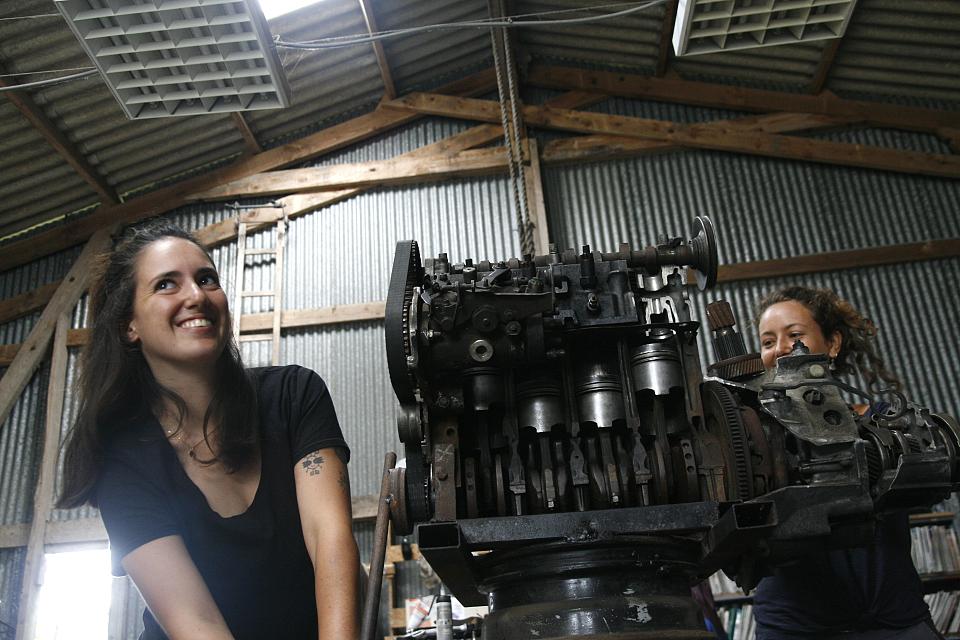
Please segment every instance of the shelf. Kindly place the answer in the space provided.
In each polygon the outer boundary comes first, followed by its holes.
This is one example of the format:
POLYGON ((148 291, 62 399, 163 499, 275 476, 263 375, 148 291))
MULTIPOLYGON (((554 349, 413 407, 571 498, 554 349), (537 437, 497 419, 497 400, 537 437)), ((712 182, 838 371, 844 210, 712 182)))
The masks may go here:
POLYGON ((912 514, 909 516, 910 526, 920 526, 942 524, 952 524, 956 516, 954 512, 930 512, 928 513, 912 514))
MULTIPOLYGON (((944 572, 946 573, 926 574, 921 575, 922 591, 925 595, 942 591, 960 590, 960 572, 944 572)), ((738 593, 723 593, 714 595, 714 603, 719 606, 736 606, 746 604, 751 604, 753 599, 752 595, 745 595, 738 593)))
POLYGON ((922 584, 922 590, 924 594, 934 593, 940 591, 947 591, 960 590, 960 572, 946 572, 948 573, 924 574, 920 576, 922 584))

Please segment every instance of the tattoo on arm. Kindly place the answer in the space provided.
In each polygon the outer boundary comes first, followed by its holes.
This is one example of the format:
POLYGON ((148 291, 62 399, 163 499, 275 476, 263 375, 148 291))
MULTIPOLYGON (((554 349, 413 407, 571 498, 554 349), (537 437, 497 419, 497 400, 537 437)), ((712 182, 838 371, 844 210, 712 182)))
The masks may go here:
POLYGON ((325 458, 317 452, 309 454, 301 461, 303 469, 310 475, 317 475, 322 469, 325 458))

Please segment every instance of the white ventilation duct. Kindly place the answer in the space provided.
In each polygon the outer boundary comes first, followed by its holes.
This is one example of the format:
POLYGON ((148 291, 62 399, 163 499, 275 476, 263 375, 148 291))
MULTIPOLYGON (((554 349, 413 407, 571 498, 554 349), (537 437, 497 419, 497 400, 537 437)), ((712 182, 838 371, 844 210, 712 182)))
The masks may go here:
POLYGON ((692 55, 740 49, 745 49, 842 37, 857 0, 680 0, 673 37, 674 49, 677 55, 692 55))
POLYGON ((129 118, 136 119, 287 107, 289 103, 289 89, 270 37, 270 33, 256 0, 55 0, 57 6, 129 118))

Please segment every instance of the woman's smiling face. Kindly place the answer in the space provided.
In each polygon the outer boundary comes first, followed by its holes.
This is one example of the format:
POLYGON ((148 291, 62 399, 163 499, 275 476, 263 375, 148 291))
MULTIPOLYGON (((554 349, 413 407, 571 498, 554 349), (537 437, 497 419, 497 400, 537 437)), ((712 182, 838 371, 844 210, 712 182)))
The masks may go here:
POLYGON ((769 369, 775 367, 777 358, 789 354, 798 339, 813 353, 825 353, 835 358, 839 351, 842 338, 838 332, 829 338, 823 335, 823 331, 811 312, 804 304, 794 300, 787 300, 769 306, 761 315, 758 325, 760 336, 761 356, 765 367, 769 369))
POLYGON ((229 340, 230 318, 226 296, 221 287, 216 269, 202 249, 188 240, 174 237, 165 237, 146 246, 136 258, 134 278, 135 284, 133 311, 127 330, 127 341, 140 344, 143 356, 157 378, 180 371, 212 368, 229 340))

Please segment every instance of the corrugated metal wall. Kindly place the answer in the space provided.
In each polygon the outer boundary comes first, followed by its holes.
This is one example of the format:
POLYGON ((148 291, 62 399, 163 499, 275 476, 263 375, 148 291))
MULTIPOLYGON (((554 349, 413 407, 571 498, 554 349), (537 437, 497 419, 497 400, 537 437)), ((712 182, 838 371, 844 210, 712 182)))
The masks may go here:
POLYGON ((20 588, 25 557, 25 548, 15 548, 11 549, 0 549, 0 638, 12 640, 14 636, 14 629, 17 619, 20 588))
MULTIPOLYGON (((604 163, 542 169, 551 236, 562 245, 588 244, 610 250, 623 240, 639 246, 654 242, 658 232, 687 235, 694 215, 710 214, 719 230, 722 262, 739 262, 834 250, 960 236, 960 184, 936 179, 696 151, 604 163)), ((395 241, 418 238, 424 257, 446 250, 452 260, 512 257, 519 249, 507 179, 492 177, 373 190, 290 223, 285 274, 285 309, 303 309, 384 300, 395 241)), ((891 364, 906 380, 912 393, 936 407, 960 413, 956 345, 948 338, 960 308, 960 260, 939 261, 808 276, 789 280, 834 287, 871 314, 882 328, 881 345, 891 364)), ((328 383, 353 454, 351 474, 355 496, 376 493, 384 451, 397 448, 393 396, 386 371, 381 322, 358 322, 286 332, 281 359, 316 369, 328 383)), ((28 521, 39 455, 36 437, 41 427, 46 381, 38 375, 0 434, 0 524, 28 521)), ((469 124, 452 121, 424 121, 320 160, 317 165, 391 157, 464 130, 469 124)), ((693 122, 737 115, 720 111, 616 100, 594 107, 596 111, 693 122)), ((0 276, 0 293, 7 298, 63 276, 76 252, 72 252, 0 276)), ((23 552, 0 550, 0 619, 14 619, 23 552)), ((707 299, 729 298, 746 325, 748 307, 760 293, 782 282, 732 283, 695 297, 698 311, 707 299)), ((930 138, 865 130, 829 136, 920 150, 939 150, 930 138)), ((233 215, 225 205, 197 205, 177 211, 171 216, 187 228, 198 228, 233 215)), ((135 637, 139 623, 133 595, 117 610, 124 612, 115 638, 135 637)), ((37 314, 0 327, 0 343, 20 342, 36 320, 37 314)), ((229 292, 232 288, 236 249, 231 244, 213 251, 229 292)), ((242 343, 248 365, 266 364, 269 359, 269 343, 242 343)), ((250 270, 252 288, 267 288, 273 269, 269 264, 250 270)), ((368 558, 373 535, 370 524, 355 527, 363 558, 368 558)), ((252 236, 251 247, 272 244, 272 231, 252 236)), ((64 425, 69 424, 76 406, 72 392, 68 392, 64 425)), ((54 520, 88 515, 89 511, 52 513, 54 520)), ((81 326, 86 309, 83 300, 75 313, 75 326, 81 326)), ((263 303, 244 312, 267 310, 263 303)))
MULTIPOLYGON (((542 172, 552 240, 563 247, 590 243, 595 250, 614 250, 622 240, 638 246, 654 243, 659 232, 674 236, 689 234, 695 215, 709 215, 717 228, 721 264, 773 259, 798 255, 960 237, 960 181, 697 150, 606 162, 544 168, 542 172)), ((936 409, 956 413, 960 408, 960 351, 949 330, 960 313, 960 292, 954 283, 960 282, 960 260, 952 259, 722 285, 716 290, 694 296, 694 311, 701 317, 705 303, 722 297, 731 301, 743 325, 750 325, 753 304, 764 292, 793 283, 834 288, 880 325, 879 347, 893 369, 906 381, 909 394, 936 409)), ((650 102, 611 100, 592 108, 598 112, 689 122, 735 117, 737 113, 650 102)), ((816 134, 825 139, 935 153, 949 152, 935 136, 867 129, 816 134)), ((701 335, 701 352, 711 358, 706 339, 701 335)), ((751 344, 756 344, 753 327, 746 327, 751 344)))

